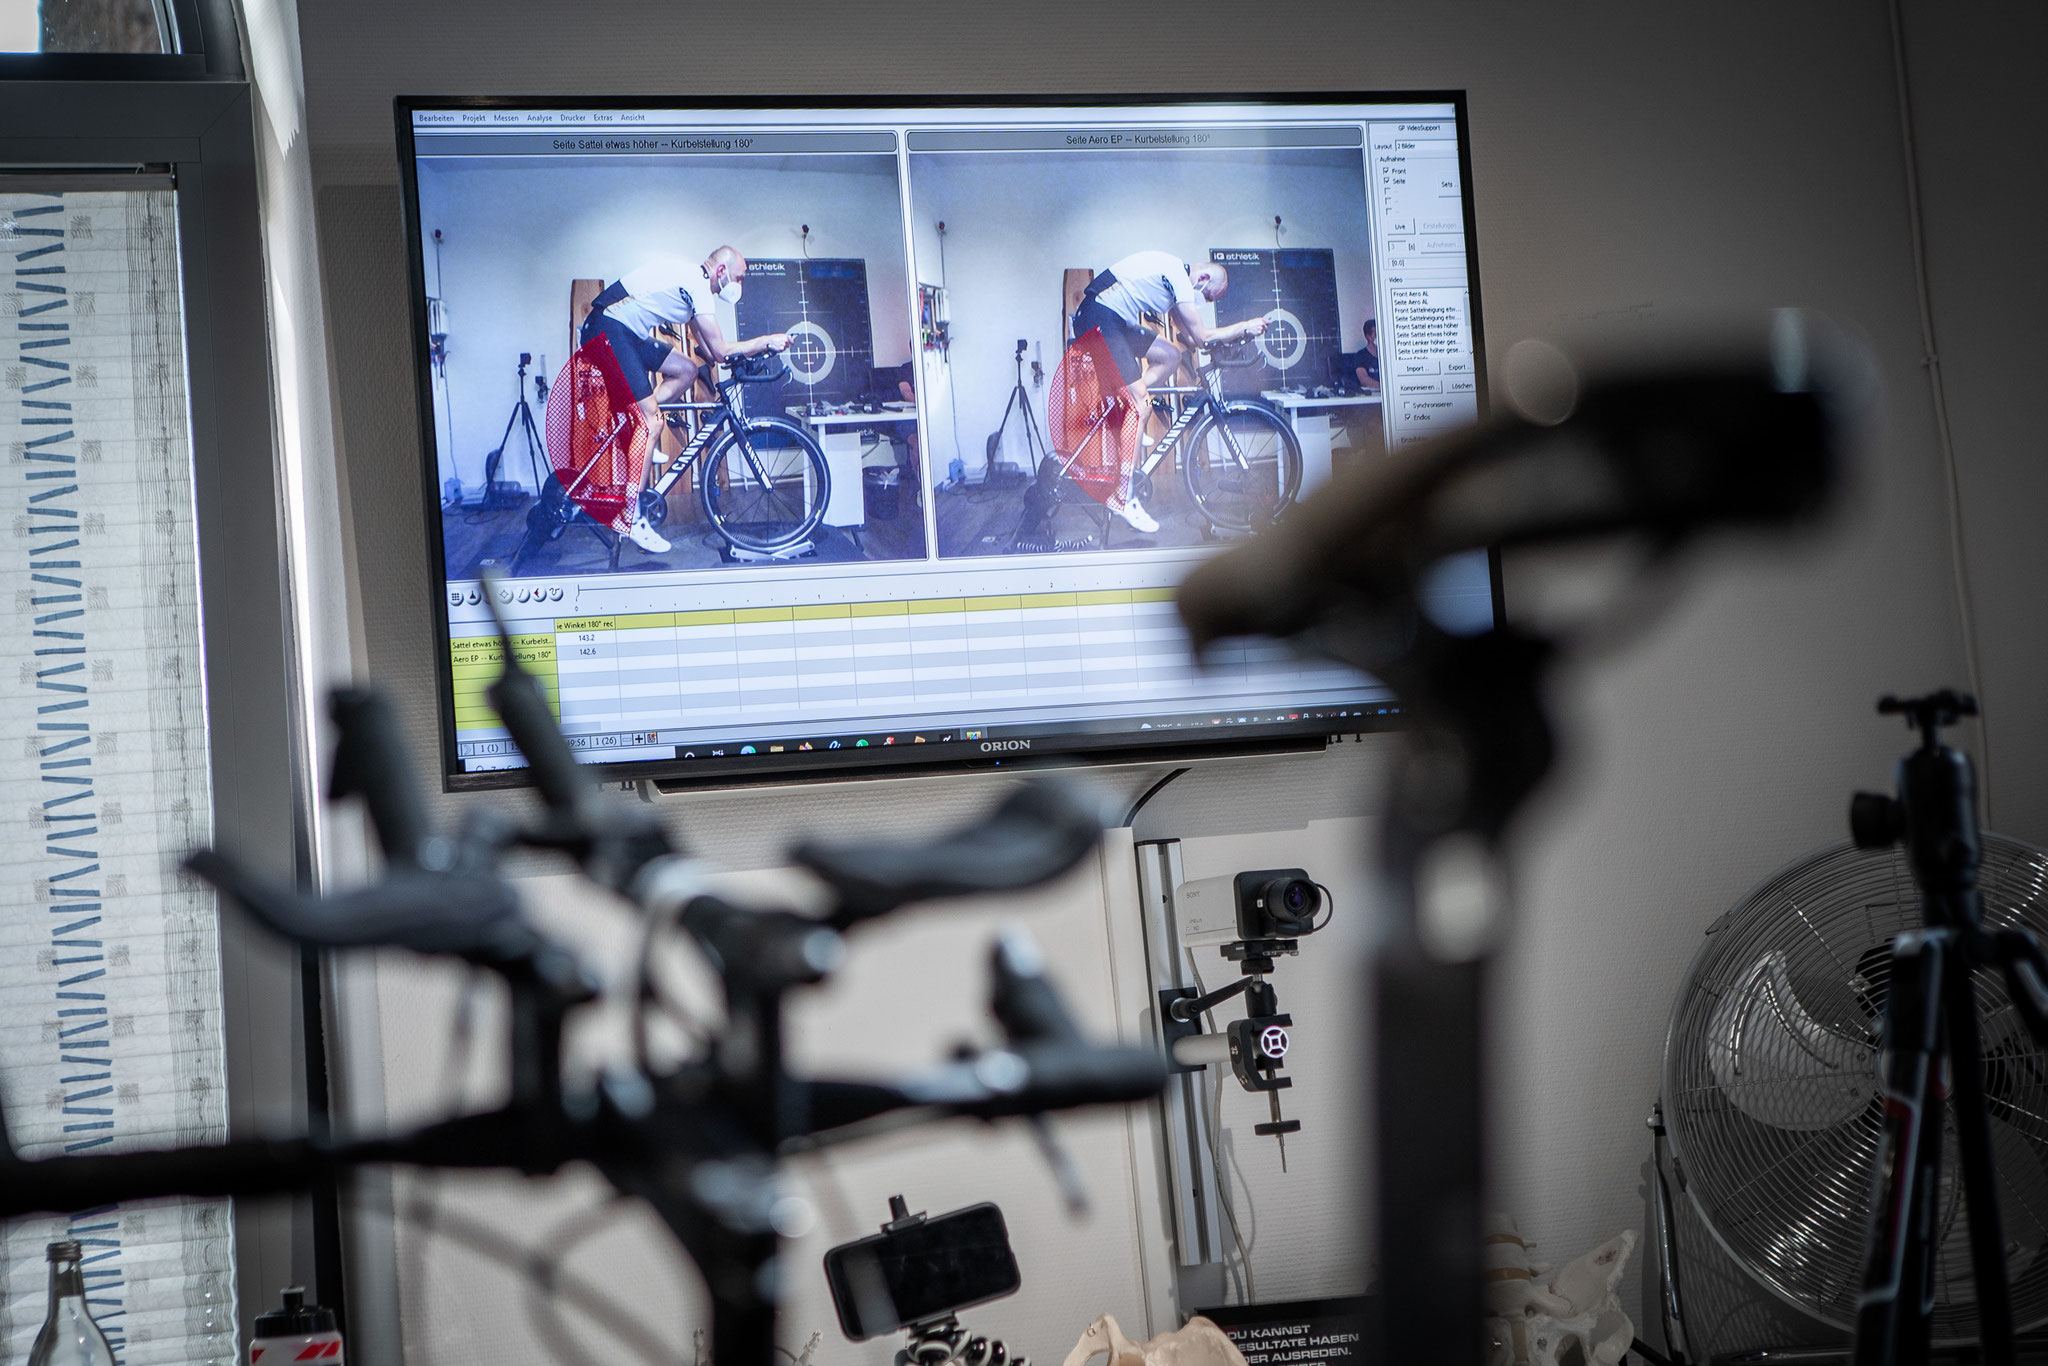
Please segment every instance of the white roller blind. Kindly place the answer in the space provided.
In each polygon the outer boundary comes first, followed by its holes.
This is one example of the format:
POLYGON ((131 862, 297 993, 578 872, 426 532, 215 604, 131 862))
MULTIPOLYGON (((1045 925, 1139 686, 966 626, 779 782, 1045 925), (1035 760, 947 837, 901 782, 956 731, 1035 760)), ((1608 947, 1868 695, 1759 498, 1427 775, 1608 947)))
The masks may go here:
MULTIPOLYGON (((226 1138, 219 943, 213 894, 177 866, 184 853, 211 838, 211 810, 175 199, 173 190, 11 193, 0 186, 0 481, 7 507, 0 571, 9 616, 0 699, 0 937, 0 1079, 9 1131, 25 1156, 115 1152, 226 1138)), ((236 1361, 232 1231, 227 1201, 176 1201, 103 1207, 9 1224, 0 1245, 0 1357, 24 1361, 45 1309, 45 1243, 68 1236, 84 1242, 89 1302, 123 1362, 138 1366, 236 1361)))

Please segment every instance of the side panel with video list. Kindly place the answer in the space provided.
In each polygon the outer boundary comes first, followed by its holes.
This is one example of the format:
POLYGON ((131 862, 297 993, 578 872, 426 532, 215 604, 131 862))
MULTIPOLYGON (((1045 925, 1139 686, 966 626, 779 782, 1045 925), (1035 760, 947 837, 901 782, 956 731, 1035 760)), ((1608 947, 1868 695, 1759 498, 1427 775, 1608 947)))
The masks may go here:
POLYGON ((811 404, 846 404, 864 401, 872 385, 873 355, 865 260, 819 257, 815 259, 751 259, 735 314, 742 339, 775 332, 790 333, 789 379, 747 397, 753 411, 774 412, 811 404))
POLYGON ((1224 391, 1233 396, 1254 396, 1262 390, 1294 389, 1307 390, 1329 382, 1330 360, 1342 350, 1334 255, 1331 249, 1299 248, 1211 249, 1210 260, 1223 264, 1229 272, 1229 287, 1215 308, 1219 327, 1263 315, 1269 328, 1255 343, 1263 364, 1224 371, 1224 391))

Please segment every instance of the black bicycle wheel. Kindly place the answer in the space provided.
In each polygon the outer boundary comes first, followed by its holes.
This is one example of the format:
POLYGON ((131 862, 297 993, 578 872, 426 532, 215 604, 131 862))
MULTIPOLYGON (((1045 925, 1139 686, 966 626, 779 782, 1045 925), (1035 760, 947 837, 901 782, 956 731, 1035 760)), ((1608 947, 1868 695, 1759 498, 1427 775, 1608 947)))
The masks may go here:
POLYGON ((1301 454, 1295 435, 1283 416, 1261 403, 1242 401, 1223 404, 1220 418, 1213 413, 1201 420, 1188 436, 1182 452, 1182 473, 1190 498, 1214 527, 1245 532, 1271 525, 1297 495, 1301 477, 1301 454))
POLYGON ((701 500, 707 519, 733 547, 765 554, 789 549, 807 538, 823 518, 830 495, 830 474, 822 451, 813 438, 793 421, 758 415, 745 420, 743 435, 729 429, 719 438, 706 459, 700 481, 701 500))

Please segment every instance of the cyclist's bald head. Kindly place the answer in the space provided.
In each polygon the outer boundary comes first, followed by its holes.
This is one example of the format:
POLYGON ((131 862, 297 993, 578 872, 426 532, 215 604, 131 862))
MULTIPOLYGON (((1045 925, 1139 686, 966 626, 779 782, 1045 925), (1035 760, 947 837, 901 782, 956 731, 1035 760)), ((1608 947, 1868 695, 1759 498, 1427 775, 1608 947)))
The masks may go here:
POLYGON ((1195 288, 1210 302, 1214 302, 1224 294, 1228 285, 1227 271, 1222 264, 1214 262, 1196 262, 1190 268, 1190 279, 1195 288))
POLYGON ((704 268, 707 276, 715 274, 720 266, 726 267, 726 278, 730 280, 742 279, 746 275, 748 264, 746 258, 730 245, 721 245, 714 250, 704 262, 704 268))

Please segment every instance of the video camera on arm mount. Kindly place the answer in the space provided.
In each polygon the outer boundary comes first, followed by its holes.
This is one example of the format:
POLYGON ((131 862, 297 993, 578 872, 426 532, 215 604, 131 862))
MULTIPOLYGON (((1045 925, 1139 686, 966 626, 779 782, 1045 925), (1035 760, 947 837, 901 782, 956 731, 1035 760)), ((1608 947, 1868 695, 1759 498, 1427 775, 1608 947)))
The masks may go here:
POLYGON ((1160 1022, 1172 1068, 1186 1072, 1227 1060, 1240 1085, 1248 1092, 1268 1095, 1271 1121, 1255 1125, 1255 1133, 1277 1139, 1285 1169, 1285 1135, 1300 1131, 1300 1121, 1282 1118, 1278 1092, 1293 1087, 1293 1078, 1282 1075, 1293 1019, 1280 1009, 1276 990, 1266 979, 1274 970, 1276 958, 1298 954, 1300 939, 1327 924, 1325 889, 1300 868, 1247 871, 1184 883, 1175 890, 1174 903, 1183 943, 1212 940, 1218 933, 1235 935, 1219 946, 1223 960, 1238 964, 1239 980, 1207 993, 1196 988, 1172 987, 1159 990, 1160 1022), (1203 1031, 1200 1022, 1204 1014, 1242 993, 1247 1013, 1213 1034, 1203 1031))

